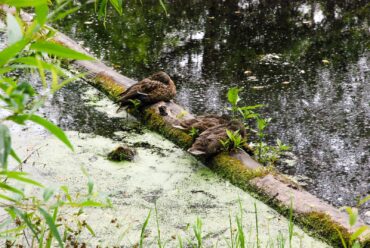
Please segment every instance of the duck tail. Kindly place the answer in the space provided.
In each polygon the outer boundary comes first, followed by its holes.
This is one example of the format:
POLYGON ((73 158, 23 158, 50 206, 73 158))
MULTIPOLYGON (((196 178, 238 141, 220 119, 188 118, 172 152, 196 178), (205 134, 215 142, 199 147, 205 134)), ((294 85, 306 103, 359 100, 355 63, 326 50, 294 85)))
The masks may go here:
POLYGON ((184 126, 178 125, 172 125, 172 127, 183 130, 186 130, 186 128, 182 127, 184 126))
POLYGON ((191 148, 187 150, 188 152, 194 155, 202 155, 207 154, 203 151, 198 150, 191 148))

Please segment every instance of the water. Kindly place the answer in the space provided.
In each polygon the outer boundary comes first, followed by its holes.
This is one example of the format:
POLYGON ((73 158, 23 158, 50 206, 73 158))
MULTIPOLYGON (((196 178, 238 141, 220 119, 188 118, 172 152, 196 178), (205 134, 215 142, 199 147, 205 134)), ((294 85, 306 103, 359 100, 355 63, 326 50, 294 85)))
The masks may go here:
MULTIPOLYGON (((139 1, 126 5, 122 16, 111 13, 107 19, 106 28, 96 19, 91 7, 81 9, 79 13, 59 24, 61 29, 84 43, 97 57, 106 61, 125 75, 138 79, 145 77, 158 70, 166 70, 174 79, 178 88, 177 102, 196 114, 225 112, 227 89, 232 86, 244 87, 242 94, 242 103, 247 105, 264 104, 263 114, 273 119, 269 131, 270 141, 278 137, 292 146, 298 162, 292 166, 280 165, 279 170, 294 176, 303 183, 308 191, 337 206, 354 205, 357 199, 370 193, 370 66, 369 62, 370 32, 369 24, 370 8, 368 1, 328 1, 324 4, 318 1, 248 1, 244 0, 227 2, 175 0, 167 4, 168 17, 157 1, 139 1)), ((369 205, 362 210, 369 211, 369 205)))

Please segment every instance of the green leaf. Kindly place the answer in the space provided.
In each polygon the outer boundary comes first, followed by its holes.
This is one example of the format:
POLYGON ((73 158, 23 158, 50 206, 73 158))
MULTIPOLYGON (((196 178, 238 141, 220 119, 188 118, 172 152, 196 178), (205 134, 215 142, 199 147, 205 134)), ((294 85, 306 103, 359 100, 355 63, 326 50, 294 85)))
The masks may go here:
POLYGON ((40 207, 38 209, 41 214, 42 214, 45 219, 47 224, 49 227, 50 231, 53 236, 58 242, 60 247, 62 248, 64 247, 63 242, 62 240, 59 232, 52 217, 51 217, 47 211, 40 207))
POLYGON ((69 140, 63 131, 63 130, 58 127, 49 121, 39 116, 35 115, 32 115, 28 117, 28 121, 29 120, 42 126, 45 128, 60 140, 65 144, 73 151, 73 147, 69 140))
POLYGON ((111 5, 113 6, 120 15, 122 15, 123 10, 122 9, 122 0, 110 0, 111 5))
POLYGON ((164 11, 165 11, 166 15, 168 15, 166 7, 163 1, 161 0, 159 0, 160 4, 164 11))
POLYGON ((19 52, 23 50, 24 48, 28 43, 29 42, 28 39, 23 39, 7 47, 0 52, 0 67, 4 66, 9 60, 16 56, 19 52))
POLYGON ((41 64, 41 65, 44 69, 49 71, 53 70, 57 71, 59 75, 65 75, 64 71, 59 66, 49 63, 46 62, 42 60, 40 60, 34 57, 23 57, 12 60, 12 67, 19 68, 24 68, 23 64, 24 65, 27 65, 24 67, 29 68, 38 68, 39 64, 40 62, 41 64), (23 65, 18 65, 18 63, 22 64, 23 65))
POLYGON ((3 169, 6 170, 7 168, 8 157, 11 151, 11 138, 9 130, 7 126, 2 124, 0 124, 0 162, 3 169))
POLYGON ((362 248, 361 243, 360 245, 359 241, 356 241, 352 246, 351 248, 362 248))
POLYGON ((95 237, 96 235, 91 226, 87 223, 86 222, 85 226, 92 236, 95 237))
POLYGON ((14 187, 7 185, 9 184, 4 183, 0 183, 0 188, 4 190, 12 192, 22 196, 24 196, 24 193, 20 190, 14 187))
POLYGON ((91 177, 89 177, 88 180, 88 195, 92 195, 94 186, 94 183, 91 177))
POLYGON ((241 89, 236 87, 233 87, 229 89, 227 95, 228 100, 231 105, 235 107, 240 100, 238 93, 242 90, 241 89))
POLYGON ((63 12, 58 13, 52 20, 52 22, 59 21, 57 20, 63 19, 67 16, 70 15, 80 9, 80 6, 78 6, 67 10, 63 12))
POLYGON ((103 204, 102 203, 90 200, 86 200, 86 201, 75 203, 77 202, 71 202, 65 203, 68 205, 72 207, 102 207, 105 205, 103 204))
POLYGON ((352 242, 353 241, 356 240, 359 236, 367 230, 369 229, 369 227, 364 225, 364 226, 359 227, 353 234, 352 233, 350 238, 352 242))
POLYGON ((19 7, 34 7, 42 5, 47 4, 47 0, 0 0, 0 4, 5 4, 10 6, 19 7))
POLYGON ((61 58, 71 59, 82 60, 93 60, 95 59, 87 55, 73 50, 58 44, 52 42, 46 41, 38 41, 32 44, 31 43, 30 49, 41 52, 44 52, 50 55, 54 55, 61 58))
POLYGON ((35 11, 36 15, 36 19, 40 26, 42 26, 46 23, 49 11, 48 5, 46 3, 44 4, 43 4, 36 6, 35 11))
POLYGON ((358 215, 358 210, 357 208, 353 208, 347 207, 346 210, 349 215, 349 222, 351 226, 355 225, 357 221, 358 215))
POLYGON ((11 45, 21 40, 22 40, 23 36, 22 26, 20 25, 19 20, 11 14, 9 13, 7 13, 7 32, 8 44, 11 45))
POLYGON ((151 210, 150 210, 147 217, 146 218, 144 222, 141 230, 140 239, 139 247, 142 248, 143 246, 143 242, 145 237, 144 233, 145 235, 145 231, 149 221, 151 213, 151 210))
POLYGON ((17 202, 18 201, 8 196, 1 194, 0 193, 0 198, 3 199, 13 202, 17 202))
POLYGON ((359 201, 358 206, 360 206, 364 204, 369 201, 370 201, 370 195, 367 196, 359 201))
POLYGON ((26 213, 24 213, 20 210, 16 208, 12 207, 9 209, 16 213, 19 217, 21 217, 28 227, 32 232, 34 236, 34 238, 35 236, 37 240, 38 238, 38 234, 34 227, 33 223, 29 220, 29 218, 26 213))
POLYGON ((71 77, 65 80, 59 84, 57 86, 54 90, 57 91, 66 85, 72 82, 85 77, 87 73, 82 73, 80 74, 79 74, 73 77, 71 77))
POLYGON ((28 175, 27 174, 23 172, 9 171, 2 171, 1 173, 0 171, 0 175, 2 175, 4 176, 15 180, 24 182, 30 184, 40 187, 42 187, 44 186, 40 183, 24 176, 28 175))

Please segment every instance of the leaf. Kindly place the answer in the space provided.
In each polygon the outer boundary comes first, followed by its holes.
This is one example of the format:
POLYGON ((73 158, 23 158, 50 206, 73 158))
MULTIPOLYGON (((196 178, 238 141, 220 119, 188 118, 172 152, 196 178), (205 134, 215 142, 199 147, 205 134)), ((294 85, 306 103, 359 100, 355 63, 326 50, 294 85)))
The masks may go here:
POLYGON ((123 10, 122 9, 122 0, 110 0, 111 5, 113 6, 120 15, 122 15, 123 10))
POLYGON ((0 4, 5 4, 10 6, 19 7, 34 7, 42 5, 47 4, 47 0, 0 0, 0 4))
POLYGON ((0 188, 4 190, 12 192, 22 196, 24 196, 24 193, 20 190, 14 187, 7 185, 9 184, 4 183, 0 183, 0 188))
POLYGON ((359 242, 357 240, 352 246, 351 248, 362 248, 359 242))
POLYGON ((0 67, 4 66, 6 63, 21 51, 22 51, 29 41, 28 39, 23 39, 7 47, 0 52, 0 67))
POLYGON ((85 226, 92 236, 95 237, 96 235, 91 226, 87 223, 86 222, 85 226))
POLYGON ((369 201, 370 201, 370 195, 367 196, 359 201, 358 206, 360 206, 364 204, 369 201))
POLYGON ((76 6, 76 7, 69 9, 63 12, 58 13, 52 20, 52 22, 54 22, 58 20, 63 19, 67 16, 70 15, 80 9, 80 6, 76 6))
POLYGON ((33 223, 29 220, 29 218, 26 213, 24 213, 20 210, 16 208, 12 207, 9 209, 11 210, 17 215, 23 219, 23 220, 32 232, 34 236, 34 238, 35 236, 37 240, 38 238, 38 234, 34 227, 33 223))
POLYGON ((104 205, 102 203, 90 200, 85 200, 87 201, 79 202, 80 203, 72 202, 68 202, 67 204, 72 207, 103 207, 104 205))
POLYGON ((369 229, 369 227, 364 225, 364 226, 359 227, 350 237, 351 241, 353 241, 357 239, 362 233, 369 229))
POLYGON ((71 77, 65 80, 58 85, 55 89, 55 91, 57 91, 66 85, 81 78, 84 78, 85 77, 87 73, 83 73, 79 74, 73 77, 71 77))
POLYGON ((13 202, 17 202, 18 201, 8 196, 1 194, 0 193, 0 198, 13 202))
POLYGON ((91 195, 93 193, 94 183, 91 177, 89 177, 88 180, 88 185, 87 183, 88 187, 88 195, 91 195))
POLYGON ((49 71, 54 70, 56 70, 57 71, 59 75, 65 75, 64 71, 59 66, 49 63, 46 62, 30 56, 31 57, 23 57, 12 60, 12 67, 19 68, 23 68, 22 65, 17 65, 17 63, 19 63, 25 65, 26 68, 38 68, 40 62, 44 69, 49 71))
POLYGON ((36 6, 35 11, 36 15, 36 19, 39 25, 42 26, 46 23, 49 11, 48 5, 46 3, 44 4, 43 4, 36 6))
POLYGON ((168 15, 166 7, 163 1, 164 0, 159 0, 160 4, 164 11, 165 11, 166 15, 168 15))
POLYGON ((30 49, 41 52, 44 52, 50 55, 54 55, 61 58, 71 59, 82 60, 93 60, 95 59, 87 55, 73 50, 58 44, 52 42, 46 41, 38 41, 32 44, 31 43, 30 49))
POLYGON ((144 233, 145 235, 145 231, 149 221, 151 213, 151 210, 150 210, 147 217, 146 218, 144 222, 141 230, 140 239, 139 247, 142 248, 143 246, 143 242, 145 237, 144 233))
POLYGON ((22 28, 19 22, 16 17, 9 13, 7 13, 7 32, 8 44, 11 45, 23 39, 23 33, 22 28))
POLYGON ((54 189, 52 188, 45 188, 44 192, 43 193, 43 198, 46 203, 51 197, 52 197, 54 193, 54 189))
POLYGON ((7 165, 8 157, 11 151, 11 138, 9 130, 7 126, 2 124, 0 124, 0 162, 3 169, 5 170, 7 169, 7 165))
POLYGON ((103 16, 104 16, 104 21, 105 19, 107 7, 107 4, 108 0, 101 0, 100 6, 98 12, 98 17, 100 21, 103 16))
POLYGON ((37 66, 39 73, 42 83, 42 84, 45 90, 47 87, 47 83, 44 69, 41 62, 41 59, 38 58, 40 57, 36 55, 36 59, 35 57, 37 64, 37 66))
POLYGON ((21 181, 30 184, 40 187, 42 187, 44 186, 40 183, 24 176, 28 175, 27 174, 22 172, 10 171, 2 171, 4 172, 0 172, 0 175, 2 175, 9 178, 14 179, 18 181, 21 181))
POLYGON ((64 247, 63 242, 60 235, 58 230, 53 219, 43 208, 39 207, 38 209, 41 214, 42 214, 46 221, 46 222, 49 227, 51 234, 55 237, 58 242, 60 247, 62 248, 64 247))
POLYGON ((32 115, 27 119, 42 126, 50 132, 65 144, 73 151, 73 147, 69 140, 63 131, 63 130, 58 127, 49 121, 39 116, 35 115, 32 115))
POLYGON ((358 209, 353 207, 343 206, 345 207, 341 207, 340 210, 344 210, 343 209, 347 212, 349 219, 349 223, 352 227, 357 221, 358 215, 358 209))
POLYGON ((237 106, 237 104, 240 100, 238 93, 242 90, 241 89, 236 87, 233 87, 228 90, 227 96, 229 103, 233 106, 237 106))

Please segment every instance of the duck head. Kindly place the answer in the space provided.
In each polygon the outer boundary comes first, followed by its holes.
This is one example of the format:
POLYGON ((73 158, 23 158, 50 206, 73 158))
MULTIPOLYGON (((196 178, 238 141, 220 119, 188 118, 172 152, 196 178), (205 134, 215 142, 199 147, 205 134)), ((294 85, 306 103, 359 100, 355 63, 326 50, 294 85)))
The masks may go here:
POLYGON ((172 81, 168 74, 162 71, 158 72, 149 77, 149 79, 161 82, 164 84, 169 85, 172 81))

